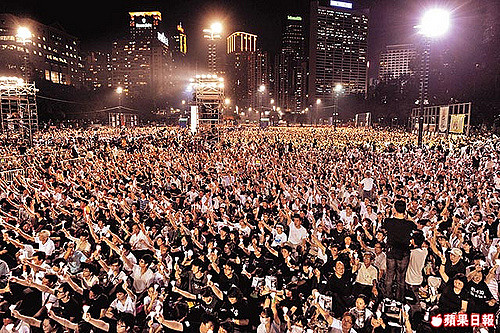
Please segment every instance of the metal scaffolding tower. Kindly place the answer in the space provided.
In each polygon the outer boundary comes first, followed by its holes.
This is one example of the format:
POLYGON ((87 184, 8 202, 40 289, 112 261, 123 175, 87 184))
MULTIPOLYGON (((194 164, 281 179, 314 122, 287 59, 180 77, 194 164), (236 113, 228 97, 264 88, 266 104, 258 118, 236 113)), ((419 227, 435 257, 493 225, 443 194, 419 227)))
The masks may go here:
POLYGON ((224 79, 215 75, 197 75, 193 82, 195 104, 198 108, 198 121, 200 126, 207 125, 211 127, 220 123, 224 106, 224 79))
POLYGON ((12 138, 16 138, 21 141, 27 142, 29 145, 33 145, 33 134, 38 128, 38 118, 36 102, 36 89, 34 83, 26 83, 23 79, 15 77, 0 77, 0 127, 2 134, 12 138))

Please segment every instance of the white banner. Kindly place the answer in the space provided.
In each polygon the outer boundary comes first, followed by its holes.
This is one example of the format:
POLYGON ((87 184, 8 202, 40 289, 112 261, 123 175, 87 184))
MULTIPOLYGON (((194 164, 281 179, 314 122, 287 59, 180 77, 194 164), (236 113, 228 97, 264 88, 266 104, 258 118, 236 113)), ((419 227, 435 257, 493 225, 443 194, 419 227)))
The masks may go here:
POLYGON ((441 106, 440 109, 438 127, 440 132, 446 132, 448 128, 448 120, 449 110, 449 106, 441 106))
POLYGON ((193 135, 197 132, 198 122, 198 106, 191 106, 191 117, 190 124, 191 124, 190 128, 191 132, 193 135))

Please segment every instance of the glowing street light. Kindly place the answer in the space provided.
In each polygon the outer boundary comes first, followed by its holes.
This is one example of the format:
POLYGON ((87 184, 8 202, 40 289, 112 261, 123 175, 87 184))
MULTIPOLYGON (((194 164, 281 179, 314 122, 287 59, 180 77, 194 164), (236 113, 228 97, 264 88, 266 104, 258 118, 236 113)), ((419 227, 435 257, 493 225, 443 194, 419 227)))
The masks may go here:
POLYGON ((259 88, 259 92, 264 93, 266 89, 265 85, 260 85, 259 88))
POLYGON ((23 26, 19 26, 16 33, 17 41, 20 42, 25 48, 26 46, 26 51, 24 55, 23 56, 23 73, 24 79, 27 83, 30 77, 28 69, 30 52, 29 49, 29 43, 30 43, 33 36, 29 28, 23 26))
POLYGON ((339 98, 344 88, 342 84, 341 83, 337 83, 334 88, 335 95, 334 102, 334 107, 333 111, 332 120, 334 126, 334 130, 336 130, 337 123, 337 119, 339 114, 339 98))
POLYGON ((30 41, 32 37, 32 34, 28 27, 20 26, 22 27, 18 27, 16 35, 20 40, 21 42, 25 43, 30 41))
POLYGON ((221 39, 221 34, 223 30, 222 24, 219 22, 215 22, 211 24, 210 28, 202 30, 205 33, 204 38, 211 40, 220 39, 221 39))
POLYGON ((223 27, 222 29, 222 24, 219 22, 215 22, 211 24, 211 27, 210 27, 214 34, 218 34, 222 33, 223 27))
POLYGON ((119 103, 120 108, 121 106, 121 101, 123 90, 123 88, 121 87, 117 87, 116 90, 117 95, 118 93, 119 103))
POLYGON ((426 11, 423 15, 421 19, 420 24, 417 26, 418 32, 426 37, 434 38, 444 35, 448 31, 450 24, 450 12, 444 9, 440 8, 433 8, 426 11))

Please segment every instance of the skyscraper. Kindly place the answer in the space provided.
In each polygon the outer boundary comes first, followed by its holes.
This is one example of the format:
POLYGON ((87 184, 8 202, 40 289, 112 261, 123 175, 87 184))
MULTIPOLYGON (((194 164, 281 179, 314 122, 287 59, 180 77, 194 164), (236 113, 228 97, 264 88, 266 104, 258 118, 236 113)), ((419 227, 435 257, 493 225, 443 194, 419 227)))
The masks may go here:
POLYGON ((132 97, 139 97, 145 94, 159 94, 164 93, 167 89, 170 74, 171 56, 168 39, 165 34, 161 29, 161 13, 157 11, 150 12, 130 12, 129 34, 124 38, 113 43, 112 58, 111 60, 113 68, 112 77, 112 87, 122 87, 126 95, 132 97))
POLYGON ((257 82, 257 59, 261 60, 260 57, 256 57, 257 51, 257 35, 244 32, 233 32, 227 39, 227 75, 229 87, 228 93, 238 107, 246 107, 253 106, 256 100, 257 82))
POLYGON ((275 70, 274 77, 276 98, 279 106, 290 111, 299 111, 305 103, 306 72, 305 55, 305 45, 304 22, 303 17, 299 16, 288 15, 284 22, 281 41, 281 49, 275 60, 275 70))
POLYGON ((416 54, 416 50, 413 44, 399 44, 397 45, 390 45, 386 46, 386 50, 380 54, 379 79, 381 80, 398 79, 398 78, 412 74, 410 63, 415 60, 416 54))
POLYGON ((173 48, 174 52, 179 55, 186 55, 187 53, 187 37, 184 28, 182 27, 182 23, 179 23, 176 28, 176 32, 173 36, 174 43, 173 48))
POLYGON ((367 87, 367 47, 368 25, 368 10, 355 9, 352 3, 340 1, 322 1, 312 1, 310 7, 309 48, 308 104, 312 105, 318 99, 330 104, 333 100, 335 85, 342 84, 345 94, 366 93, 367 87))

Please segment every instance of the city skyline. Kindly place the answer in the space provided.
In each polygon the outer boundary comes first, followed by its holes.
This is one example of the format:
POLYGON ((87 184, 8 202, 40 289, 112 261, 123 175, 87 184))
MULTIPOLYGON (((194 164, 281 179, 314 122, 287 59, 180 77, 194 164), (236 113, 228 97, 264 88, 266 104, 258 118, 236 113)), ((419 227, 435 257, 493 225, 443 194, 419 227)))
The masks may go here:
MULTIPOLYGON (((84 68, 96 78, 100 77, 99 72, 110 70, 111 79, 104 76, 93 87, 123 88, 126 97, 131 95, 128 87, 133 80, 140 89, 134 95, 146 99, 140 90, 162 92, 162 104, 175 105, 188 97, 187 92, 181 92, 192 74, 215 73, 228 76, 228 83, 241 82, 225 61, 213 68, 216 53, 226 59, 226 39, 236 32, 242 31, 257 37, 249 56, 248 87, 240 93, 233 92, 231 97, 235 103, 240 96, 249 95, 245 106, 255 106, 275 100, 278 106, 301 112, 315 105, 315 112, 323 110, 329 113, 336 99, 333 92, 339 86, 343 95, 355 94, 367 100, 371 97, 383 104, 391 99, 403 109, 409 109, 415 98, 416 70, 410 59, 405 60, 405 71, 415 74, 411 81, 404 83, 405 87, 388 94, 392 82, 381 82, 379 68, 390 45, 413 44, 418 55, 421 51, 422 38, 415 29, 423 12, 437 4, 432 2, 416 5, 410 1, 375 0, 346 2, 325 0, 313 1, 292 1, 289 6, 282 1, 248 1, 240 6, 220 1, 201 2, 193 1, 182 5, 175 3, 169 8, 159 2, 134 3, 125 1, 123 5, 108 9, 94 8, 90 16, 88 6, 77 12, 66 12, 64 8, 57 9, 51 4, 38 4, 32 1, 21 1, 20 5, 1 3, 0 13, 12 13, 19 21, 8 29, 12 32, 29 18, 48 29, 56 29, 59 35, 74 38, 78 46, 65 60, 66 50, 51 50, 40 33, 35 37, 45 42, 32 43, 34 48, 28 51, 46 62, 42 67, 32 67, 43 74, 37 76, 56 84, 74 85, 79 80, 88 87, 90 76, 71 78, 84 68), (149 23, 145 21, 137 25, 139 30, 131 29, 130 16, 133 12, 158 13, 161 25, 156 33, 154 28, 149 37, 141 37, 149 23), (207 33, 215 25, 221 50, 216 52, 207 33), (79 65, 79 69, 59 69, 54 67, 53 62, 79 65), (153 81, 162 82, 163 87, 148 88, 153 81), (295 54, 302 46, 292 41, 303 39, 304 50, 295 54), (297 18, 304 20, 300 25, 290 24, 297 18), (159 47, 154 47, 148 40, 160 41, 159 47), (164 73, 155 65, 166 64, 164 73), (265 93, 256 91, 265 84, 265 93), (183 47, 179 44, 182 39, 187 44, 183 47), (148 59, 150 53, 154 56, 150 63, 148 59), (81 24, 82 17, 86 20, 86 24, 81 24)), ((430 103, 473 100, 472 96, 493 96, 498 87, 491 84, 498 80, 498 33, 499 29, 497 6, 493 0, 481 0, 476 7, 461 0, 442 4, 451 17, 451 26, 446 35, 432 40, 430 64, 430 103)), ((12 43, 12 33, 3 37, 3 51, 20 48, 12 43)), ((351 110, 374 106, 350 99, 351 110)), ((5 67, 10 69, 27 67, 18 61, 17 65, 4 62, 5 67)), ((402 63, 398 56, 391 55, 396 64, 402 63)), ((156 107, 156 97, 149 100, 156 107)), ((233 61, 234 68, 240 61, 233 61)))
MULTIPOLYGON (((110 1, 105 8, 91 2, 76 13, 57 6, 52 2, 40 2, 32 0, 18 2, 8 1, 0 4, 0 12, 9 12, 20 15, 25 15, 48 25, 56 23, 69 33, 80 39, 84 50, 109 50, 112 42, 121 35, 124 26, 128 24, 128 11, 158 10, 163 13, 163 20, 173 30, 179 22, 182 22, 188 36, 188 48, 191 52, 190 57, 202 51, 203 29, 209 26, 214 21, 219 21, 223 24, 225 37, 236 31, 246 31, 259 36, 259 48, 268 51, 272 54, 279 52, 279 44, 283 17, 292 14, 307 15, 309 1, 285 1, 281 0, 236 2, 212 1, 192 1, 180 3, 174 2, 167 5, 157 1, 146 1, 139 3, 132 1, 110 1)), ((372 64, 369 75, 373 78, 377 76, 377 63, 380 52, 389 44, 412 43, 413 27, 418 20, 418 15, 421 7, 406 1, 396 2, 389 0, 369 0, 367 1, 351 1, 359 7, 370 9, 370 22, 368 40, 368 59, 372 64)), ((195 62, 201 63, 205 59, 194 59, 195 62)), ((461 1, 454 1, 458 4, 452 6, 456 8, 461 1)))

